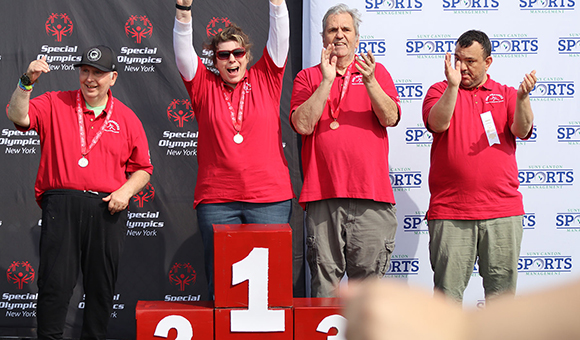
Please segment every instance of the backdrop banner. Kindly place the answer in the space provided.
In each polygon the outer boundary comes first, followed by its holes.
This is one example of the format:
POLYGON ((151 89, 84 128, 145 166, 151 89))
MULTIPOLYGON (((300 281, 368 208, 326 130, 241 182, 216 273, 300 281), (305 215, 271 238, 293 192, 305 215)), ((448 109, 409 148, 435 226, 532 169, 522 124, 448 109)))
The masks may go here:
MULTIPOLYGON (((579 97, 575 91, 576 82, 580 80, 580 23, 577 19, 580 6, 577 1, 439 0, 343 0, 346 4, 362 13, 359 52, 371 51, 392 75, 402 103, 402 117, 398 127, 388 128, 390 139, 390 177, 395 193, 399 226, 394 255, 387 276, 430 289, 433 285, 428 249, 428 229, 424 218, 429 202, 428 180, 432 135, 425 129, 422 119, 422 101, 431 84, 444 80, 444 56, 446 52, 454 53, 456 40, 465 30, 476 29, 486 32, 492 41, 493 62, 487 73, 496 81, 517 88, 526 73, 537 70, 538 82, 530 95, 535 116, 534 132, 529 140, 517 142, 518 179, 524 199, 525 215, 523 221, 524 234, 519 265, 518 294, 580 277, 580 248, 576 247, 580 239, 580 205, 577 179, 580 175, 580 158, 576 156, 580 151, 580 132, 579 97)), ((326 10, 338 2, 332 0, 304 1, 303 68, 320 63, 322 18, 326 10)), ((481 306, 485 303, 481 279, 476 264, 464 300, 466 306, 481 306)))
MULTIPOLYGON (((41 76, 32 93, 33 98, 47 91, 79 89, 79 77, 72 65, 80 60, 83 50, 92 45, 103 44, 110 46, 117 53, 118 81, 112 89, 114 95, 134 111, 143 123, 148 139, 154 171, 150 184, 131 200, 126 228, 126 239, 109 328, 109 338, 135 339, 135 306, 138 300, 193 301, 208 299, 201 240, 193 207, 193 194, 196 182, 198 129, 187 93, 175 64, 172 37, 175 14, 175 1, 98 1, 94 2, 57 0, 25 2, 3 0, 0 15, 0 26, 5 33, 0 42, 0 101, 5 107, 20 78, 32 60, 46 57, 52 71, 41 76)), ((36 321, 38 251, 41 211, 34 199, 34 185, 40 154, 39 138, 34 132, 20 133, 5 116, 0 122, 0 267, 0 336, 35 336, 36 321)), ((221 1, 195 0, 193 13, 194 47, 205 63, 209 60, 201 44, 233 21, 244 29, 254 44, 253 54, 258 61, 267 40, 269 17, 268 0, 254 1, 225 0, 221 1)), ((288 122, 288 112, 293 74, 299 71, 301 63, 301 1, 288 1, 292 24, 292 45, 297 47, 297 52, 291 51, 287 66, 281 112, 284 146, 296 194, 300 192, 301 183, 297 139, 288 122)), ((304 296, 302 209, 295 201, 292 221, 294 244, 294 295, 304 296)), ((78 337, 84 305, 82 288, 78 284, 69 306, 65 337, 78 337)))

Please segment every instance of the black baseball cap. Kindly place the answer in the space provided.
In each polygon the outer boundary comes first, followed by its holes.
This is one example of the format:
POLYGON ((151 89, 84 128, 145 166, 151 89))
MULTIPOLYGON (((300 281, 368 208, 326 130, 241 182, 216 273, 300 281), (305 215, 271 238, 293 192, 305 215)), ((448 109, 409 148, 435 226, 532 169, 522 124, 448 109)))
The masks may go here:
POLYGON ((102 71, 107 72, 116 71, 115 57, 114 53, 110 47, 103 45, 97 45, 99 46, 88 47, 83 53, 82 58, 80 62, 73 65, 76 67, 83 65, 87 65, 92 66, 102 71))

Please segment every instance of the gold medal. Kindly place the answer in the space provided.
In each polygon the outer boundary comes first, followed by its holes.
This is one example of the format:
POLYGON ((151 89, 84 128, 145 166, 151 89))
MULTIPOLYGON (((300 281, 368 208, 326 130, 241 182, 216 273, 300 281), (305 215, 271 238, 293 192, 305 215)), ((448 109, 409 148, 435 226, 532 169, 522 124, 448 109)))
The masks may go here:
POLYGON ((340 124, 335 120, 334 121, 330 123, 330 129, 335 130, 339 128, 340 124))
POLYGON ((236 144, 240 144, 242 143, 244 139, 242 135, 238 132, 234 137, 233 139, 236 144))

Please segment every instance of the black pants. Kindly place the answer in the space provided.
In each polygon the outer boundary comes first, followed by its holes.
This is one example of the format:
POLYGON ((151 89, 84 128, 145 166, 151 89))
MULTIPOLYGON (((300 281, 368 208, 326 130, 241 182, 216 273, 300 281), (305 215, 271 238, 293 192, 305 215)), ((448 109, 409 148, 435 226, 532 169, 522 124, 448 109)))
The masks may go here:
POLYGON ((52 190, 43 194, 42 205, 42 225, 40 243, 40 261, 38 281, 39 293, 37 307, 38 339, 62 339, 69 302, 78 279, 79 267, 82 271, 85 302, 81 339, 106 339, 107 326, 112 310, 112 302, 120 257, 126 233, 125 226, 127 215, 125 211, 111 216, 107 208, 108 203, 101 201, 107 195, 71 190, 52 190))

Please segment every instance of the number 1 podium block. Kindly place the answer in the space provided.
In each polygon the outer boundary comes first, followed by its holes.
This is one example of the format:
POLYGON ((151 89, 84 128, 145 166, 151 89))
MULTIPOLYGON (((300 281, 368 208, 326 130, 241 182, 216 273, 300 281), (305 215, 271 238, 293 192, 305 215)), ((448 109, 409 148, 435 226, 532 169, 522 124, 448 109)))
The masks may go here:
POLYGON ((289 224, 242 224, 240 225, 214 225, 214 276, 215 298, 215 340, 244 339, 266 339, 293 340, 292 285, 292 232, 289 224))
POLYGON ((292 230, 288 224, 241 224, 237 225, 214 225, 214 270, 215 308, 247 308, 249 299, 266 296, 269 308, 278 307, 291 307, 293 302, 292 271, 292 230))
POLYGON ((345 339, 346 325, 346 320, 342 314, 343 306, 339 298, 294 298, 294 339, 307 340, 345 339))
POLYGON ((181 339, 206 340, 214 338, 214 308, 212 301, 192 302, 141 301, 138 301, 136 308, 136 321, 137 327, 136 340, 142 340, 175 339, 181 339))

